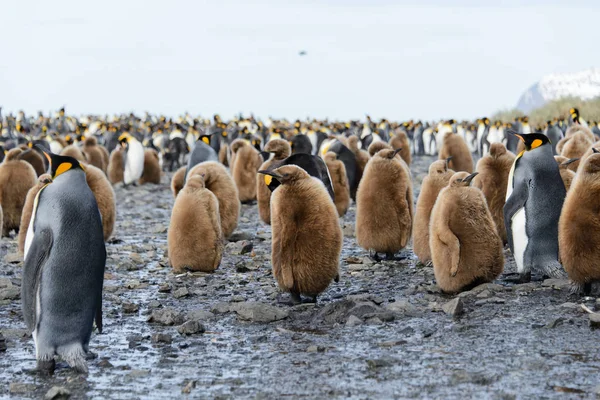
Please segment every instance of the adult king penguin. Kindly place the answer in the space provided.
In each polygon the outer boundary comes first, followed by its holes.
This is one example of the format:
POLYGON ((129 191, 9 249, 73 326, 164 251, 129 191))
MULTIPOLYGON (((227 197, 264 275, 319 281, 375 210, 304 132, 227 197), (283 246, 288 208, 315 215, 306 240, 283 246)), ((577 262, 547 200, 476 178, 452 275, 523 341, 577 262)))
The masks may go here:
POLYGON ((144 149, 142 144, 135 138, 129 134, 124 134, 119 137, 119 141, 121 145, 125 150, 124 159, 124 184, 127 185, 137 182, 142 176, 144 167, 144 149))
POLYGON ((517 155, 509 174, 504 215, 508 242, 522 280, 529 280, 531 269, 550 276, 561 276, 562 267, 559 262, 558 233, 558 223, 566 192, 558 167, 554 159, 551 145, 548 137, 540 133, 524 134, 515 134, 524 144, 526 149, 517 155))
POLYGON ((87 372, 86 355, 94 321, 100 333, 102 329, 102 290, 106 256, 101 217, 95 197, 87 183, 84 168, 75 158, 45 153, 51 164, 52 182, 41 189, 37 194, 25 242, 22 290, 22 303, 24 318, 28 328, 32 333, 35 345, 38 370, 52 373, 55 365, 54 356, 58 355, 79 372, 87 372))

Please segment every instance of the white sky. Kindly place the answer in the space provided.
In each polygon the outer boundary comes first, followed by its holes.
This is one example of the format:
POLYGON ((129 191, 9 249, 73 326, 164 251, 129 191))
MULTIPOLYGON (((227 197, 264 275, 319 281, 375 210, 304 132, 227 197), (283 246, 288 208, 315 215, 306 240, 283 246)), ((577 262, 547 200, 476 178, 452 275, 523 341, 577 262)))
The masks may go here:
POLYGON ((274 117, 363 118, 366 113, 376 118, 403 119, 472 118, 515 106, 521 93, 547 73, 576 71, 600 65, 600 1, 561 2, 557 1, 503 1, 501 7, 479 6, 485 1, 390 1, 382 0, 264 1, 224 0, 207 1, 121 0, 84 1, 80 0, 10 0, 0 4, 0 103, 5 111, 48 112, 66 104, 68 113, 154 112, 175 116, 185 111, 206 116, 218 113, 227 118, 238 112, 274 117), (308 56, 300 57, 298 51, 307 50, 308 56))

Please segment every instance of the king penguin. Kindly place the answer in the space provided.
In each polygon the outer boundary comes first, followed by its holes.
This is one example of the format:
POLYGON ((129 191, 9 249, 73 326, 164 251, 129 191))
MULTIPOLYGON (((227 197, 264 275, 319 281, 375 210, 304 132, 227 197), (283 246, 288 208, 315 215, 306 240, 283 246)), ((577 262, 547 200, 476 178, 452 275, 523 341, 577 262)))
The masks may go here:
POLYGON ((551 145, 547 136, 539 133, 525 134, 512 133, 518 136, 525 146, 525 150, 518 154, 509 173, 504 216, 508 242, 522 280, 529 280, 531 271, 534 270, 549 276, 560 276, 562 268, 558 260, 558 223, 566 192, 558 167, 554 159, 551 145))
POLYGON ((101 217, 96 200, 86 181, 86 174, 81 164, 74 158, 49 153, 45 155, 50 160, 52 182, 40 190, 36 197, 25 243, 23 276, 21 297, 24 319, 34 338, 38 370, 53 373, 55 363, 54 356, 58 354, 72 367, 81 372, 88 372, 85 360, 94 320, 100 333, 102 329, 102 290, 106 256, 101 217))
POLYGON ((119 137, 119 141, 125 152, 123 159, 124 163, 124 184, 127 185, 135 183, 142 177, 144 166, 144 149, 142 144, 135 138, 129 134, 124 134, 119 137))

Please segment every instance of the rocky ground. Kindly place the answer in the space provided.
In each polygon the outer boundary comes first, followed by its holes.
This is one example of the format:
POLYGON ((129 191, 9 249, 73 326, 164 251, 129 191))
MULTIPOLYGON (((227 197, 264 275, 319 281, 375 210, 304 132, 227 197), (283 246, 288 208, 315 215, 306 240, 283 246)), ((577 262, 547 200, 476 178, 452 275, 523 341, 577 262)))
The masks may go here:
MULTIPOLYGON (((168 266, 166 250, 167 229, 173 201, 166 176, 162 185, 117 189, 118 217, 114 239, 107 245, 108 255, 104 288, 104 334, 93 334, 89 348, 98 356, 89 362, 89 376, 77 375, 60 362, 54 376, 48 379, 29 372, 35 365, 33 340, 24 327, 19 296, 22 263, 16 254, 16 239, 1 239, 0 291, 0 398, 59 398, 67 393, 73 398, 170 398, 174 397, 231 398, 411 398, 542 398, 588 397, 600 392, 600 342, 593 318, 581 310, 581 302, 595 310, 596 298, 571 295, 566 280, 548 280, 516 285, 500 280, 454 297, 441 294, 435 285, 432 268, 416 263, 409 248, 404 261, 373 263, 356 244, 354 237, 354 206, 342 220, 345 236, 339 283, 333 283, 316 305, 282 306, 277 303, 278 291, 270 270, 270 228, 259 222, 256 206, 244 206, 238 230, 228 245, 218 272, 174 275, 168 266)), ((416 191, 432 158, 420 158, 412 165, 416 191)), ((507 255, 506 272, 515 271, 512 259, 507 255)))

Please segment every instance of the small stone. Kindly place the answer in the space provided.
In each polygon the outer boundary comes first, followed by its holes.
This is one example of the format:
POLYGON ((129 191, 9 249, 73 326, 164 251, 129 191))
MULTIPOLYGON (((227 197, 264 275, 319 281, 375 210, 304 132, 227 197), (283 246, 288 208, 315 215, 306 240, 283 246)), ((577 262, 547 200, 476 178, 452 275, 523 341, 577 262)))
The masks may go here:
POLYGON ((350 315, 347 320, 345 326, 348 327, 352 327, 360 325, 363 323, 361 319, 353 315, 350 315))
POLYGON ((247 266, 250 264, 244 261, 242 261, 235 264, 236 272, 241 273, 251 272, 249 271, 253 270, 247 266))
POLYGON ((237 255, 242 255, 250 253, 253 249, 253 244, 252 242, 247 240, 242 240, 244 241, 235 242, 231 242, 226 245, 226 252, 227 250, 230 254, 237 255))
POLYGON ((16 264, 22 261, 23 261, 22 257, 20 254, 16 253, 9 253, 11 254, 7 254, 4 258, 4 261, 5 263, 16 264))
POLYGON ((463 313, 463 304, 462 300, 458 297, 456 297, 443 305, 442 310, 447 314, 453 316, 457 316, 463 313))
POLYGON ((279 308, 268 304, 257 302, 242 302, 231 305, 231 309, 237 313, 240 319, 247 320, 254 322, 273 322, 287 318, 289 314, 288 310, 279 308))
POLYGON ((102 359, 98 364, 99 367, 102 368, 111 368, 115 367, 106 359, 102 359))
POLYGON ((44 398, 45 400, 66 399, 70 397, 71 395, 70 391, 64 387, 54 386, 45 394, 44 398))
POLYGON ((129 256, 130 260, 136 264, 142 264, 143 262, 143 260, 140 254, 138 253, 130 253, 129 256))
POLYGON ((560 308, 571 309, 576 310, 574 309, 579 309, 580 307, 577 303, 567 302, 566 302, 559 305, 560 308))
POLYGON ((138 378, 147 376, 150 374, 150 370, 140 369, 141 370, 134 369, 129 372, 128 375, 129 376, 133 378, 138 378))
POLYGON ((152 335, 151 340, 154 343, 165 343, 169 344, 172 343, 172 337, 170 334, 158 333, 157 333, 152 335))
POLYGON ((387 367, 393 364, 389 360, 383 359, 370 359, 366 361, 369 369, 375 369, 383 367, 387 367))
POLYGON ((240 295, 236 295, 231 297, 231 302, 242 302, 246 300, 246 298, 244 296, 240 295))
POLYGON ((0 289, 0 300, 15 300, 19 298, 20 298, 20 290, 18 287, 14 286, 10 286, 5 288, 0 289))
POLYGON ((342 230, 345 237, 355 237, 355 230, 354 225, 349 224, 345 224, 342 230))
POLYGON ((156 224, 152 230, 152 233, 157 234, 159 234, 166 233, 168 229, 167 226, 161 224, 156 224))
POLYGON ((36 385, 27 383, 13 382, 9 384, 9 392, 12 394, 25 394, 33 391, 36 389, 36 385))
POLYGON ((188 335, 200 333, 204 333, 205 331, 205 327, 199 322, 194 320, 190 320, 188 321, 187 321, 183 324, 177 327, 177 331, 182 335, 188 335))
POLYGON ((161 307, 161 306, 160 302, 156 300, 153 300, 148 303, 148 308, 151 309, 155 309, 161 307))
POLYGON ((325 347, 321 346, 313 345, 307 347, 306 352, 311 353, 319 352, 323 352, 325 351, 325 347))
POLYGON ((193 310, 188 312, 186 316, 188 320, 205 321, 206 321, 214 317, 214 314, 209 311, 204 310, 200 309, 196 309, 198 310, 193 310))
POLYGON ((196 387, 197 381, 193 380, 190 380, 182 389, 182 394, 187 394, 191 393, 192 389, 193 389, 196 387))
POLYGON ((228 239, 230 243, 231 242, 248 241, 249 241, 254 239, 254 235, 252 233, 243 231, 238 231, 231 234, 228 239))
POLYGON ((383 321, 378 317, 372 317, 370 318, 369 318, 365 321, 367 324, 374 325, 379 325, 383 324, 383 321))
POLYGON ((396 299, 394 302, 386 304, 385 307, 388 311, 395 313, 403 314, 407 316, 414 316, 418 313, 418 309, 407 300, 405 299, 396 299))
POLYGON ((476 297, 482 299, 488 298, 492 295, 491 294, 489 290, 484 290, 480 292, 476 297))
POLYGON ((189 292, 187 288, 185 286, 174 291, 173 294, 174 297, 179 299, 180 298, 185 297, 189 295, 189 292))
POLYGON ((141 283, 139 280, 130 280, 125 284, 126 288, 131 289, 135 289, 140 287, 141 283))
POLYGON ((211 312, 215 314, 222 314, 227 313, 233 311, 230 304, 226 302, 215 303, 211 308, 211 312))
POLYGON ((171 308, 165 308, 163 309, 159 309, 153 310, 150 316, 147 321, 150 322, 156 322, 162 325, 169 326, 177 324, 181 324, 183 321, 183 317, 178 312, 171 308))
POLYGON ((600 314, 596 313, 592 313, 594 314, 589 314, 589 326, 593 329, 600 328, 600 314))
POLYGON ((360 271, 369 270, 369 266, 365 264, 351 264, 349 265, 348 266, 348 271, 352 272, 356 271, 360 271))
POLYGON ((130 314, 135 313, 139 311, 139 308, 138 304, 126 302, 124 302, 122 306, 123 312, 127 314, 130 314))
POLYGON ((550 321, 545 327, 549 329, 551 329, 555 328, 560 325, 565 321, 565 318, 559 317, 550 321))
POLYGON ((171 291, 172 290, 171 285, 167 283, 162 283, 164 284, 159 285, 158 292, 161 293, 167 293, 171 291))
POLYGON ((543 281, 542 286, 545 287, 550 287, 557 290, 561 290, 565 289, 569 290, 571 286, 571 284, 568 279, 559 279, 554 278, 550 279, 547 279, 543 281))
POLYGON ((1 332, 0 335, 0 352, 5 352, 7 349, 6 341, 1 332))

